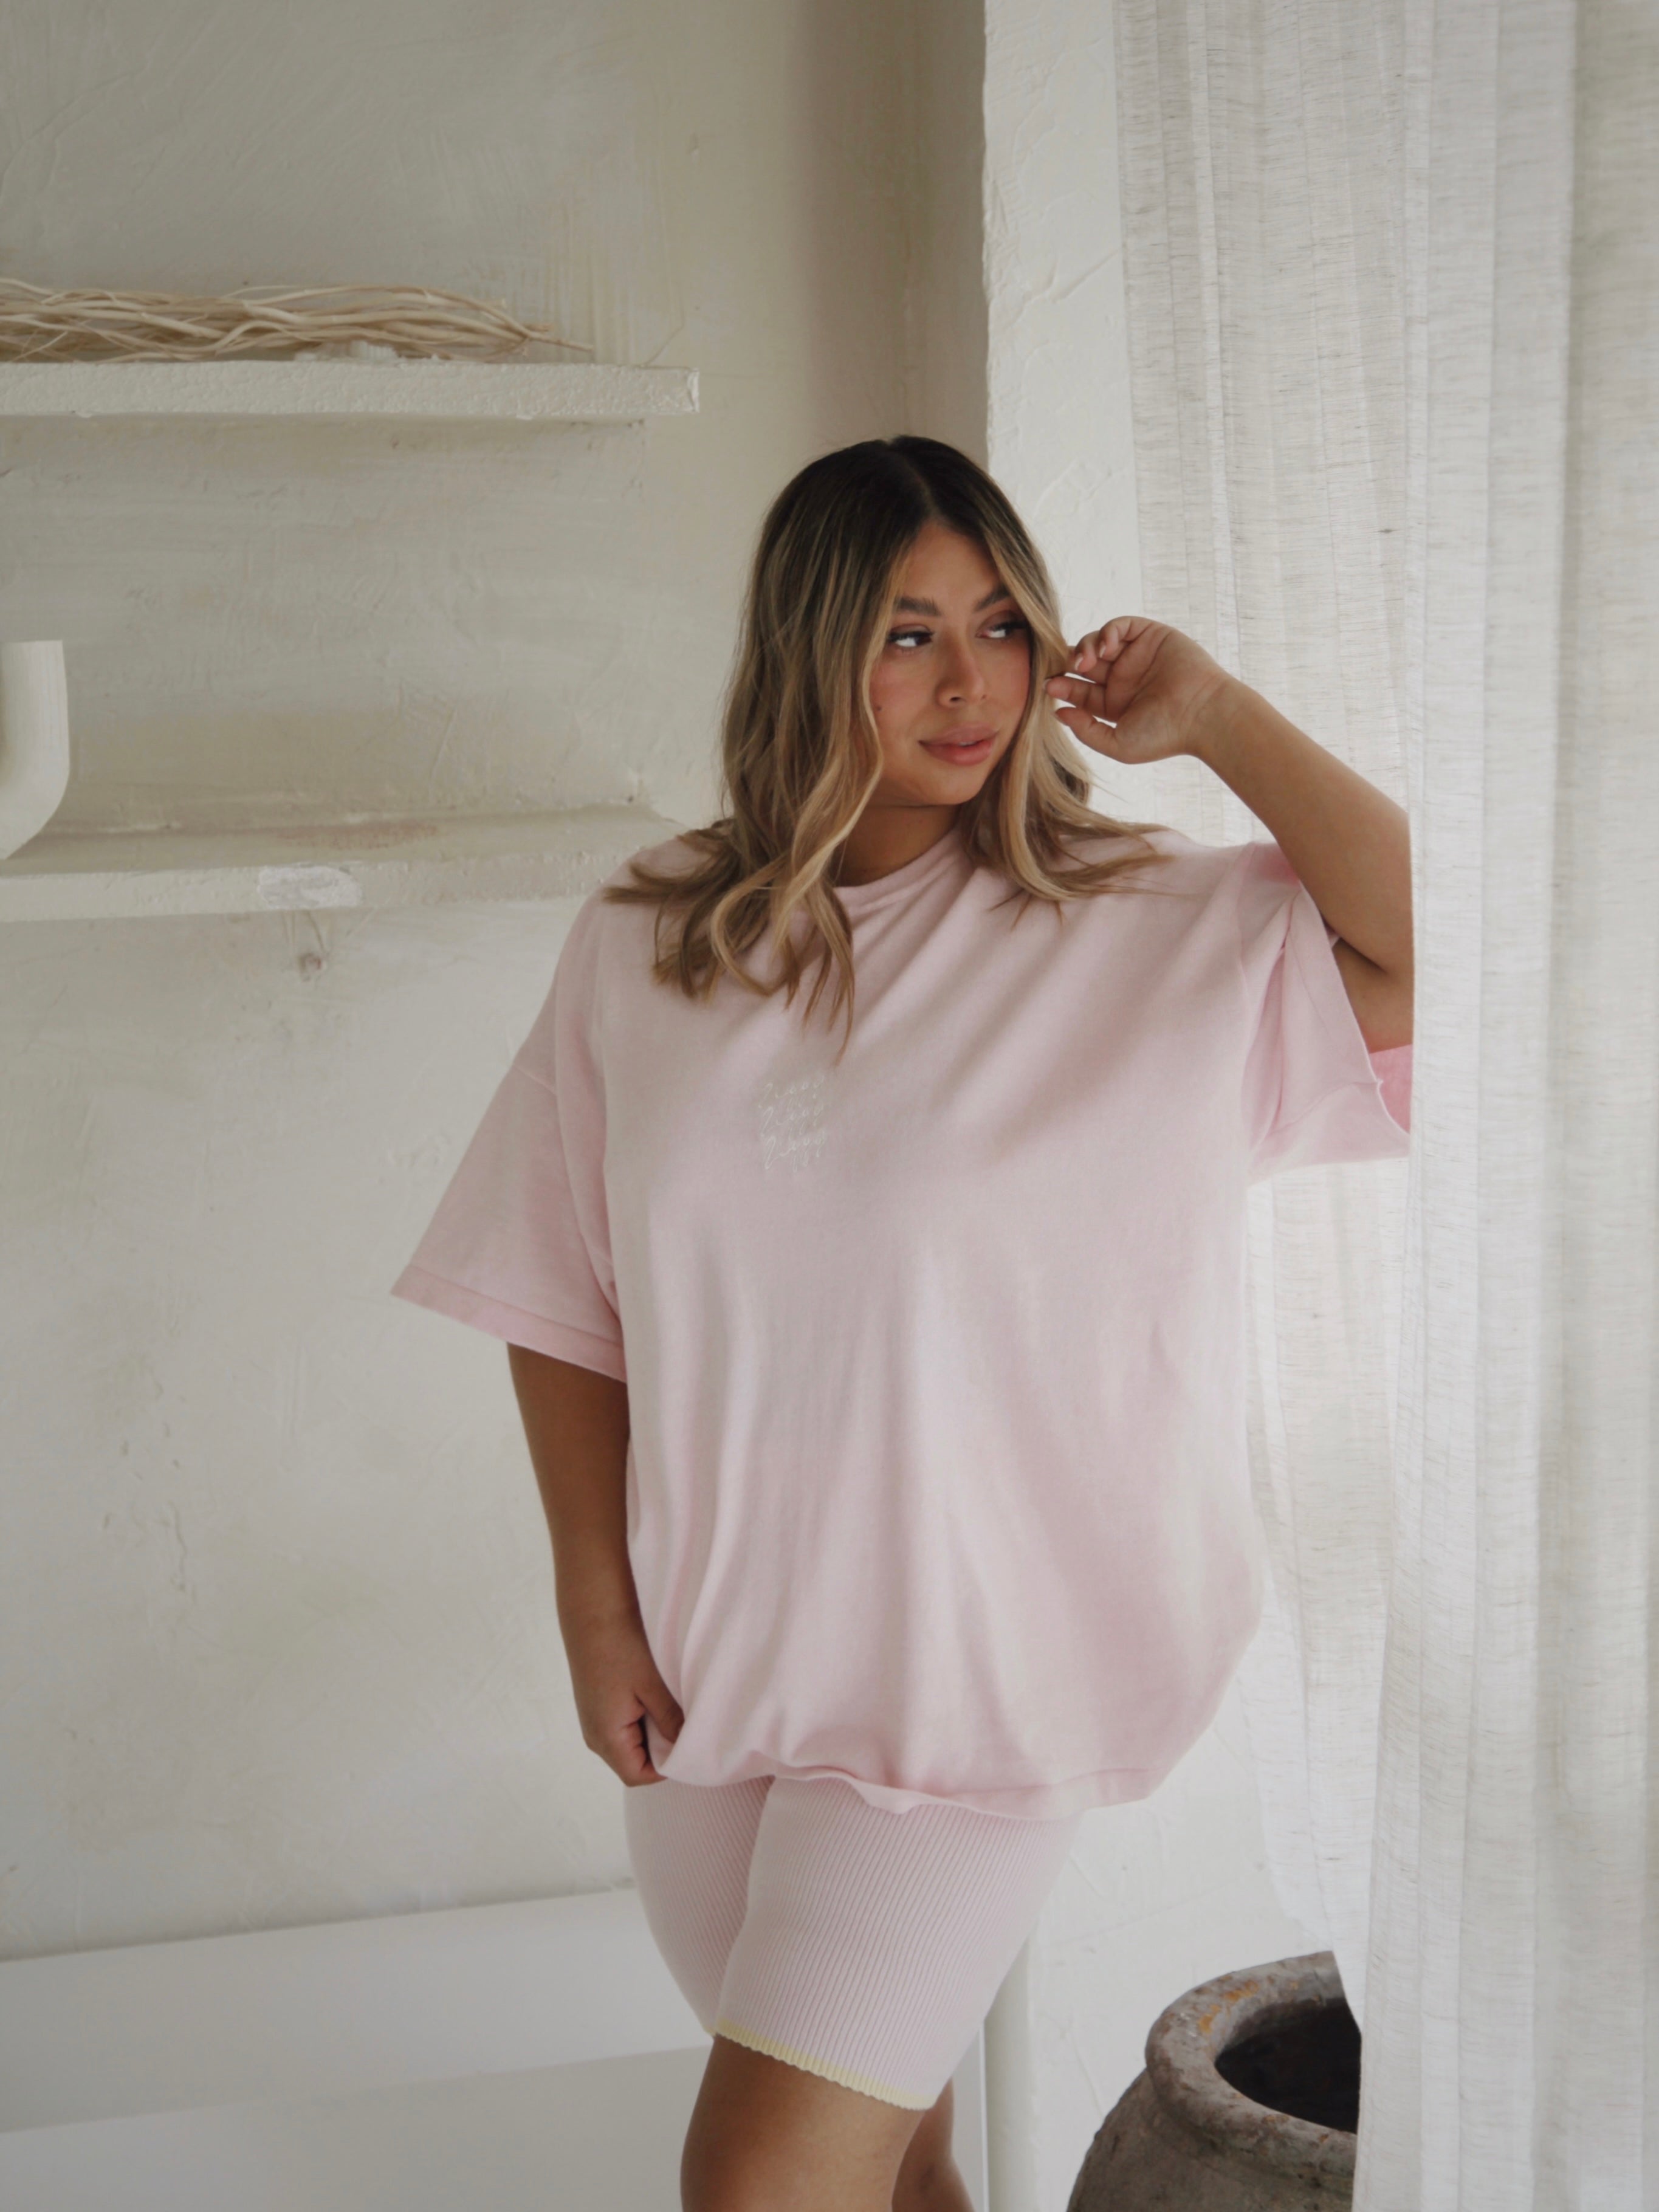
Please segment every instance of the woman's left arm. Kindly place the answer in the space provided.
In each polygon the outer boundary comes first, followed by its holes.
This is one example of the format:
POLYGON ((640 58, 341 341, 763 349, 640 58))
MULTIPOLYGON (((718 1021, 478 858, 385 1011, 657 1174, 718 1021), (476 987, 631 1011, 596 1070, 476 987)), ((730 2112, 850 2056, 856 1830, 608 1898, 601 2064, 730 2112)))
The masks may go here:
POLYGON ((1366 1045, 1374 1053, 1412 1040, 1413 975, 1409 830, 1404 810, 1290 722, 1260 694, 1228 673, 1184 634, 1139 617, 1119 618, 1080 641, 1069 673, 1048 681, 1056 713, 1082 743, 1108 757, 1134 764, 1185 752, 1201 760, 1229 786, 1269 831, 1339 940, 1332 948, 1366 1045))

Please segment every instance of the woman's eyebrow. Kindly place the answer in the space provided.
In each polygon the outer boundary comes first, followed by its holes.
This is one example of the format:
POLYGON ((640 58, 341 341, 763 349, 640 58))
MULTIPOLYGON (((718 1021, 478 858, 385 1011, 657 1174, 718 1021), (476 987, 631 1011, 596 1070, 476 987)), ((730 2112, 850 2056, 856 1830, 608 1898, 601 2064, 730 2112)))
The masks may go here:
MULTIPOLYGON (((939 618, 940 610, 935 603, 927 599, 901 597, 895 601, 895 611, 915 612, 939 618)), ((1000 586, 985 596, 971 611, 979 612, 1004 599, 1012 599, 1013 595, 1007 588, 1000 586)))

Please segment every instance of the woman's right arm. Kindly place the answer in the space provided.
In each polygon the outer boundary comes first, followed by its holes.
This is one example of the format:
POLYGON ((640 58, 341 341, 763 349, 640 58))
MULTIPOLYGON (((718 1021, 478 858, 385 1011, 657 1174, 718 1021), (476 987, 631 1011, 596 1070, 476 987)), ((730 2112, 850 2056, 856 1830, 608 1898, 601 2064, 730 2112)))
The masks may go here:
POLYGON ((648 1759, 642 1719, 647 1712, 665 1738, 676 1737, 684 1717, 656 1668, 643 1628, 627 1549, 625 1472, 629 1428, 627 1387, 612 1377, 520 1346, 508 1345, 512 1376, 553 1547, 557 1613, 585 1742, 629 1785, 663 1779, 648 1759))

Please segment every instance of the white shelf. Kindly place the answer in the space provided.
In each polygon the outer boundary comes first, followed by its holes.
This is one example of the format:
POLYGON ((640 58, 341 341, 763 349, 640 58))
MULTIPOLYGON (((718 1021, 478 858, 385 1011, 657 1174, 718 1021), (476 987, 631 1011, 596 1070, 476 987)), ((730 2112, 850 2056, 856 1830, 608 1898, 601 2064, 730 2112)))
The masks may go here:
POLYGON ((271 361, 58 362, 0 362, 0 416, 141 417, 184 415, 206 417, 294 416, 318 418, 409 416, 436 420, 631 422, 657 416, 687 416, 698 412, 697 373, 695 369, 591 364, 317 359, 271 361))
POLYGON ((682 827, 639 807, 619 805, 490 817, 456 816, 230 832, 43 832, 0 866, 0 921, 128 918, 411 906, 469 902, 540 901, 586 896, 635 851, 678 835, 682 827))

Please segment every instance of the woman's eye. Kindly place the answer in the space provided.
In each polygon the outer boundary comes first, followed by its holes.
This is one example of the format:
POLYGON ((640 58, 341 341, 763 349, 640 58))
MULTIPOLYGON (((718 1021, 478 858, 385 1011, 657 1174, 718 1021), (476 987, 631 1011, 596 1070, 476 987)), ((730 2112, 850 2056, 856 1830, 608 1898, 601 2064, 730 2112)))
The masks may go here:
MULTIPOLYGON (((931 642, 932 633, 925 629, 910 629, 889 632, 887 642, 905 651, 931 642)), ((1000 618, 988 628, 988 634, 994 636, 1018 634, 1029 631, 1029 625, 1023 617, 1012 616, 1000 618)))

